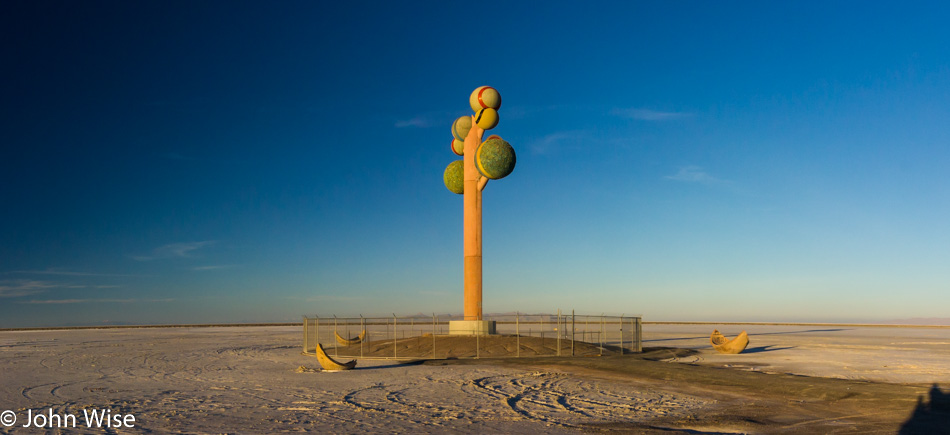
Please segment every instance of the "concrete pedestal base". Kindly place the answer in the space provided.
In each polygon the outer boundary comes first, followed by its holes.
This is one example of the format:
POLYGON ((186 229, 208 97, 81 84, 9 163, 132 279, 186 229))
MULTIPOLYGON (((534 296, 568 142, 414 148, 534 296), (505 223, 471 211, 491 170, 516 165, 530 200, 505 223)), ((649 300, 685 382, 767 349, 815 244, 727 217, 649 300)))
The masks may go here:
POLYGON ((480 320, 462 320, 458 321, 449 321, 449 335, 492 335, 496 333, 496 321, 480 320))

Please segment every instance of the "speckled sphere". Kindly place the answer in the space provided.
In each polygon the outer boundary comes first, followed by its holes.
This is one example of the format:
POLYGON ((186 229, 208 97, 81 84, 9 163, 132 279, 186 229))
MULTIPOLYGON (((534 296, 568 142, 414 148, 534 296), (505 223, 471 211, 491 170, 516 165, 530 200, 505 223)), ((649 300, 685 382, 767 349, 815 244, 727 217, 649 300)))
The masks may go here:
POLYGON ((450 163, 446 168, 444 174, 444 183, 448 190, 457 194, 464 194, 464 184, 463 179, 464 175, 463 162, 462 160, 457 160, 450 163))
POLYGON ((516 156, 514 151, 510 144, 500 138, 491 138, 478 146, 475 155, 475 161, 478 171, 487 178, 495 180, 503 178, 509 175, 514 169, 516 162, 516 156))

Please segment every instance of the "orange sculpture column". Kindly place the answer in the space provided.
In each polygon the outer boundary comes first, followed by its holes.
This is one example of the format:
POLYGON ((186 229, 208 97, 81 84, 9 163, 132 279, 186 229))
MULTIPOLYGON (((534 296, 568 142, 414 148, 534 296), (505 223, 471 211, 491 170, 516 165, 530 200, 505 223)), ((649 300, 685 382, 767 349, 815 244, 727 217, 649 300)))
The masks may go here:
POLYGON ((463 164, 463 177, 464 191, 463 195, 464 279, 464 320, 482 320, 482 210, 482 191, 488 179, 482 176, 477 169, 475 163, 475 153, 478 146, 481 142, 484 130, 477 126, 473 117, 473 125, 464 141, 463 164))
POLYGON ((446 167, 443 176, 446 187, 451 193, 463 195, 464 316, 462 320, 449 320, 449 335, 490 335, 496 333, 495 321, 483 319, 482 243, 482 192, 489 179, 500 179, 509 175, 514 168, 516 157, 510 144, 494 134, 482 143, 482 137, 486 129, 493 129, 499 123, 497 110, 501 104, 501 98, 496 89, 487 86, 478 87, 470 96, 469 104, 476 115, 459 117, 453 122, 451 150, 454 154, 462 156, 462 160, 455 160, 446 167))

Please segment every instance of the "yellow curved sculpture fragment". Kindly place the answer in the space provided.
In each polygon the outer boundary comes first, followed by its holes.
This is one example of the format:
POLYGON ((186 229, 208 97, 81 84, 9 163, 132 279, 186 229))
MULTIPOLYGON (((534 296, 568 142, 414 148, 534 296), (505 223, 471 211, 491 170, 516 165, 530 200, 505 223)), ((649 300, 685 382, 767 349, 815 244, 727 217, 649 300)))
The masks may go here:
POLYGON ((364 338, 366 333, 365 328, 356 338, 348 339, 341 336, 336 332, 334 332, 337 342, 342 345, 346 346, 351 345, 358 344, 362 342, 364 338))
POLYGON ((339 363, 327 355, 321 344, 318 343, 316 347, 316 354, 318 361, 325 371, 331 371, 349 370, 354 368, 357 362, 355 359, 345 363, 339 363))
POLYGON ((719 353, 726 354, 738 354, 745 350, 749 343, 748 335, 746 331, 742 331, 738 336, 731 340, 722 335, 718 330, 714 330, 710 338, 711 344, 719 353))

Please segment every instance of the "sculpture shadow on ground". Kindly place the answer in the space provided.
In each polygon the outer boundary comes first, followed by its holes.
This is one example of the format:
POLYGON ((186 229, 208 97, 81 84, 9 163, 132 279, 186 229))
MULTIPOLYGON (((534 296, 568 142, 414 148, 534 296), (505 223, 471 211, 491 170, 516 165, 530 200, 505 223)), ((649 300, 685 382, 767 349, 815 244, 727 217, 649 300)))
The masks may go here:
POLYGON ((411 366, 424 364, 427 360, 421 359, 420 360, 404 361, 398 362, 394 362, 390 364, 382 365, 357 367, 353 370, 366 370, 387 369, 391 368, 411 366))
MULTIPOLYGON (((808 333, 823 332, 837 332, 851 330, 844 328, 837 328, 835 329, 817 329, 797 331, 778 332, 758 333, 749 333, 748 336, 780 335, 808 333)), ((643 340, 643 342, 651 342, 670 341, 685 340, 709 338, 708 334, 707 336, 689 337, 666 338, 662 339, 655 339, 643 340)))
POLYGON ((903 435, 930 434, 950 434, 950 391, 944 393, 935 382, 929 392, 929 400, 925 401, 923 396, 918 396, 918 402, 907 421, 902 424, 898 434, 903 435))
POLYGON ((796 348, 798 346, 791 346, 779 347, 772 345, 763 346, 753 347, 745 349, 742 353, 744 354, 759 353, 777 351, 792 349, 796 348))

